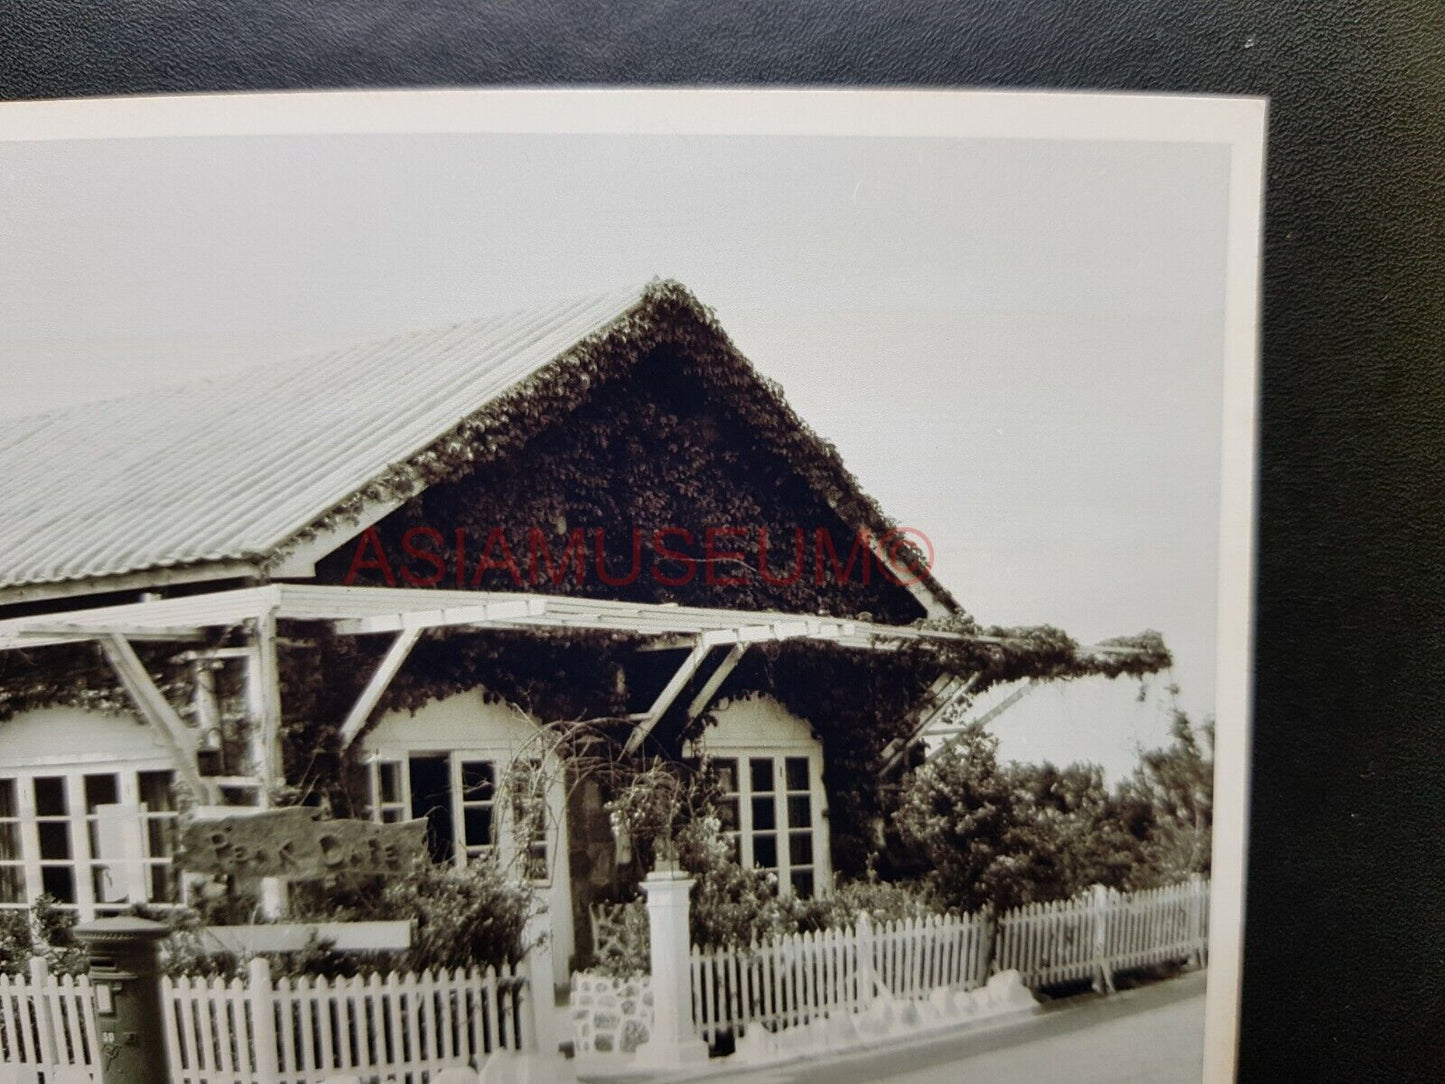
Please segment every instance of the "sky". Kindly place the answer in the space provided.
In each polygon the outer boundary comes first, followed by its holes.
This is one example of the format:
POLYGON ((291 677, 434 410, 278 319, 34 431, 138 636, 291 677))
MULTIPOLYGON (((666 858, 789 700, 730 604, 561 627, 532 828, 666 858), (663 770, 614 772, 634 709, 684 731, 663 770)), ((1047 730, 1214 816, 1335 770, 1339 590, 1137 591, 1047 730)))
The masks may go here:
POLYGON ((830 137, 467 135, 195 138, 0 144, 0 419, 391 333, 667 277, 687 284, 814 429, 833 442, 862 484, 896 520, 924 532, 936 548, 936 574, 983 623, 1059 625, 1083 641, 1157 628, 1175 651, 1179 704, 1197 718, 1213 713, 1228 149, 1180 144, 830 137))

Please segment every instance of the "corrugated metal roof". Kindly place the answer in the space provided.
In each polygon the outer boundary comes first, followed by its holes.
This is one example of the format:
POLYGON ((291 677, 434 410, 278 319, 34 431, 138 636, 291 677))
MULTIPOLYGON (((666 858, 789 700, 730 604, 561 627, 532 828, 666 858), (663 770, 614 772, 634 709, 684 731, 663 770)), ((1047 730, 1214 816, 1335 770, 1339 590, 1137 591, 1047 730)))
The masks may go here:
POLYGON ((10 421, 0 426, 0 587, 101 577, 160 567, 250 558, 268 553, 391 466, 411 457, 456 423, 639 303, 644 287, 557 303, 544 308, 425 330, 298 359, 254 367, 168 389, 10 421))

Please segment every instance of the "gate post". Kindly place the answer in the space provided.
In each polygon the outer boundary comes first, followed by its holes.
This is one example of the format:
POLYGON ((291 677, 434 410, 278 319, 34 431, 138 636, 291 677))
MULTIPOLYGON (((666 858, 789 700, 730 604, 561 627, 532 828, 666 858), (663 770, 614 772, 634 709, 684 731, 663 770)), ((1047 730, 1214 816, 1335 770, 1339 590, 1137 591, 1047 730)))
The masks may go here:
POLYGON ((169 932, 163 924, 139 918, 119 917, 96 920, 76 926, 72 933, 90 952, 90 976, 96 1001, 97 1028, 101 1038, 101 1084, 170 1084, 172 1080, 164 1035, 165 1013, 161 990, 158 944, 169 932))
POLYGON ((51 1012, 52 1001, 47 995, 52 983, 48 965, 44 956, 31 956, 28 966, 34 1012, 38 1050, 41 1064, 57 1066, 59 1062, 51 1012))
POLYGON ((705 1063, 709 1055, 707 1044, 696 1036, 692 1014, 692 979, 690 969, 689 892, 694 882, 684 871, 674 869, 651 872, 642 882, 649 919, 651 978, 654 1018, 653 1028, 648 1041, 637 1048, 637 1064, 652 1067, 678 1067, 705 1063))
POLYGON ((1188 907, 1189 939, 1191 943, 1191 961, 1195 966, 1202 967, 1206 966, 1207 960, 1206 952, 1207 932, 1204 928, 1204 903, 1207 892, 1201 875, 1197 872, 1191 873, 1188 883, 1188 907))
POLYGON ((519 1044, 519 1050, 527 1051, 529 1045, 542 1054, 555 1056, 566 1037, 565 1020, 557 1010, 554 964, 550 916, 545 911, 529 916, 524 935, 526 951, 518 970, 526 976, 525 1004, 528 1008, 532 1032, 528 1043, 519 1044))
POLYGON ((279 1065, 275 1017, 274 991, 269 962, 264 956, 256 956, 249 962, 247 995, 250 1005, 254 1062, 253 1069, 262 1084, 271 1084, 279 1074, 279 1065))
POLYGON ((1094 884, 1092 888, 1092 907, 1094 926, 1094 938, 1093 953, 1098 973, 1095 980, 1095 989, 1102 993, 1114 993, 1115 989, 1107 955, 1108 945, 1108 928, 1110 893, 1108 888, 1101 884, 1094 884))
POLYGON ((876 974, 874 968, 874 940, 871 920, 866 910, 861 910, 858 915, 855 925, 858 992, 858 1011, 864 1011, 872 1005, 878 995, 876 974))

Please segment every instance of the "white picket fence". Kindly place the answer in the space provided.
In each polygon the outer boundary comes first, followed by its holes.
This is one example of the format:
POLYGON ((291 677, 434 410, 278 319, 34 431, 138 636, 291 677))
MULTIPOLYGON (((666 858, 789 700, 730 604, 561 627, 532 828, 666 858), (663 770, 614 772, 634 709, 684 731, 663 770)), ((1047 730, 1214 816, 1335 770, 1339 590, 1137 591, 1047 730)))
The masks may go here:
MULTIPOLYGON (((441 1069, 466 1066, 480 1068, 494 1050, 533 1050, 536 1025, 522 970, 509 967, 332 978, 313 977, 273 979, 265 959, 253 959, 246 979, 163 978, 164 1031, 173 1084, 315 1084, 339 1073, 353 1073, 384 1084, 424 1084, 441 1069)), ((65 1084, 77 1068, 97 1079, 101 1051, 89 979, 49 976, 42 961, 35 960, 28 978, 0 976, 0 1063, 30 1066, 44 1084, 65 1084)))
POLYGON ((993 971, 1017 969, 1030 987, 1097 977, 1110 986, 1114 972, 1198 956, 1202 963, 1207 949, 1209 882, 1199 877, 1184 883, 1124 894, 1097 886, 1093 892, 1069 900, 1024 906, 1000 915, 998 938, 994 951, 993 971))
POLYGON ((468 1065, 479 1068, 495 1049, 527 1049, 533 1030, 523 977, 510 967, 335 978, 313 977, 272 979, 265 959, 253 959, 247 981, 191 978, 165 979, 163 991, 168 1013, 166 1032, 174 1084, 313 1084, 337 1073, 354 1072, 391 1084, 422 1084, 441 1069, 468 1065))
POLYGON ((89 978, 51 975, 43 958, 32 958, 27 975, 0 975, 0 1063, 25 1067, 44 1084, 55 1084, 73 1069, 82 1069, 98 1080, 100 1045, 89 978))
POLYGON ((782 936, 744 950, 705 951, 694 947, 691 957, 694 1021, 700 1036, 711 1043, 722 1030, 743 1030, 754 1024, 774 1030, 803 1024, 819 1016, 865 1009, 881 991, 901 999, 921 999, 940 986, 972 990, 987 979, 988 921, 982 916, 914 918, 875 926, 865 913, 853 927, 782 936))
POLYGON ((988 914, 910 919, 875 925, 863 914, 854 927, 783 936, 743 949, 702 950, 694 945, 690 958, 694 1025, 699 1036, 711 1044, 721 1031, 744 1033, 750 1025, 779 1031, 828 1014, 862 1011, 881 996, 920 1001, 939 989, 971 990, 985 984, 990 974, 1016 969, 1030 988, 1097 976, 1111 987, 1113 972, 1197 956, 1202 964, 1207 946, 1209 881, 1197 878, 1182 884, 1128 894, 1099 889, 1074 899, 1013 909, 992 919, 988 914))

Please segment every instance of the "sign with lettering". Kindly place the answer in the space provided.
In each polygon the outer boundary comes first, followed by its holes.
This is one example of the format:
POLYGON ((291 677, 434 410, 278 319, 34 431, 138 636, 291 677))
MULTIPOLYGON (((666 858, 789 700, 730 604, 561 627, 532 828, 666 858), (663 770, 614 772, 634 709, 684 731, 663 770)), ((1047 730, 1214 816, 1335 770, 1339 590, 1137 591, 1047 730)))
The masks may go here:
POLYGON ((405 873, 426 851, 426 818, 389 824, 357 820, 323 820, 319 811, 301 806, 193 821, 183 829, 178 863, 189 872, 250 878, 273 877, 294 880, 318 879, 342 873, 405 873))

